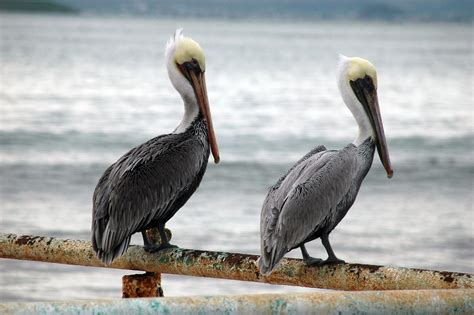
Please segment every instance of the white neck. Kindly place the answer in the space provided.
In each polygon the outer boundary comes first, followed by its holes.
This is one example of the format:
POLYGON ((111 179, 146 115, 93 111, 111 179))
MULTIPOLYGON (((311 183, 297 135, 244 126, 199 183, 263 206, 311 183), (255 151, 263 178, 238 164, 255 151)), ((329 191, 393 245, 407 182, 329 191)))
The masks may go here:
POLYGON ((369 137, 374 137, 374 133, 368 117, 364 110, 362 105, 357 98, 351 87, 349 82, 345 75, 345 65, 341 63, 338 78, 338 86, 342 97, 346 105, 349 109, 353 115, 358 125, 359 132, 357 138, 353 142, 354 146, 359 146, 361 144, 369 137))
POLYGON ((179 70, 174 60, 174 56, 175 42, 168 44, 165 54, 166 62, 166 66, 168 71, 168 75, 172 84, 181 96, 183 100, 184 104, 185 111, 181 122, 173 132, 174 133, 181 133, 187 130, 191 124, 199 114, 199 107, 193 88, 189 82, 179 70))
MULTIPOLYGON (((198 116, 199 112, 199 108, 194 96, 194 101, 194 102, 184 97, 182 97, 184 102, 185 111, 182 119, 180 123, 173 132, 174 134, 185 132, 196 118, 198 116)), ((194 91, 193 94, 194 95, 194 91)))

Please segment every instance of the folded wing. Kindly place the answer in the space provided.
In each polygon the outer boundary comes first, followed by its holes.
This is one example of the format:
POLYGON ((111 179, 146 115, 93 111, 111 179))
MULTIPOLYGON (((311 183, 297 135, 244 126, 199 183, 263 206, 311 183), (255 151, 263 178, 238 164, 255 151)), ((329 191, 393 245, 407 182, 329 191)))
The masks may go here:
POLYGON ((104 173, 95 190, 93 200, 92 244, 100 259, 108 264, 127 250, 132 234, 143 229, 152 221, 169 216, 173 204, 191 185, 201 168, 205 156, 195 150, 190 140, 180 141, 173 141, 174 135, 167 135, 151 140, 131 150, 108 169, 104 173))
POLYGON ((338 151, 320 151, 307 158, 293 168, 281 182, 277 189, 269 193, 262 208, 261 225, 261 257, 259 263, 263 274, 268 274, 276 267, 283 256, 293 248, 300 246, 311 234, 321 228, 336 215, 335 208, 339 202, 344 197, 351 186, 356 169, 356 162, 353 154, 350 154, 351 147, 338 151))

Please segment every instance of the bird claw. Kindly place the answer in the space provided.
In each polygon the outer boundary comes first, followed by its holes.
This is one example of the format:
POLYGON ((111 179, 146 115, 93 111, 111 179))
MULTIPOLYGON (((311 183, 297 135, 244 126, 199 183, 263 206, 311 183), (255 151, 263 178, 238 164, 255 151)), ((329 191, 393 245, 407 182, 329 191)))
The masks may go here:
POLYGON ((336 258, 329 258, 323 261, 321 260, 318 264, 318 266, 321 266, 331 264, 344 264, 345 262, 346 261, 336 258))
POLYGON ((316 266, 320 264, 323 260, 321 258, 307 257, 308 258, 304 258, 304 263, 308 266, 316 266))

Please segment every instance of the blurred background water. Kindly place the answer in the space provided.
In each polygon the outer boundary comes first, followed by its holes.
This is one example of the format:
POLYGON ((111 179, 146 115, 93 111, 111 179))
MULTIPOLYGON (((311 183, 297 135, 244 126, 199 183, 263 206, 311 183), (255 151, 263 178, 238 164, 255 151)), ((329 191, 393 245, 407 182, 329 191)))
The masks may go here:
MULTIPOLYGON (((200 42, 206 53, 208 92, 222 160, 219 165, 210 164, 199 190, 168 224, 173 233, 173 242, 184 248, 259 253, 259 222, 260 208, 268 187, 299 158, 319 143, 331 148, 341 148, 354 139, 357 131, 355 122, 339 96, 335 80, 338 53, 367 58, 378 68, 380 104, 395 176, 388 181, 377 157, 352 209, 331 235, 333 247, 340 258, 350 262, 474 272, 473 225, 473 27, 468 23, 408 22, 404 23, 337 21, 275 21, 153 18, 118 16, 0 14, 0 199, 0 231, 78 239, 90 239, 91 207, 92 192, 102 172, 128 149, 157 135, 171 132, 180 121, 183 110, 182 102, 168 81, 163 55, 165 42, 177 27, 184 27, 185 33, 200 42)), ((120 297, 120 276, 131 272, 18 261, 0 260, 0 300, 5 301, 120 297)), ((165 296, 182 295, 304 291, 309 289, 165 275, 163 281, 165 296)), ((318 240, 308 246, 309 254, 326 257, 325 251, 318 240)), ((298 250, 287 256, 301 257, 298 250)), ((133 242, 142 244, 137 236, 133 242)))

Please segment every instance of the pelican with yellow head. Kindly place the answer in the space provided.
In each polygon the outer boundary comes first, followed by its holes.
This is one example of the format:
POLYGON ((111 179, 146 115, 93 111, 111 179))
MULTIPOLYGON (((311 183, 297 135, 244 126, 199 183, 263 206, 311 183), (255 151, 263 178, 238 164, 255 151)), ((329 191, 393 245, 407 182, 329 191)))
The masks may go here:
POLYGON ((369 61, 356 57, 350 58, 341 55, 337 81, 343 100, 352 113, 359 127, 357 138, 341 150, 329 150, 322 146, 317 146, 302 158, 271 187, 263 204, 260 223, 261 237, 261 255, 258 262, 260 273, 267 275, 277 268, 284 255, 291 250, 300 247, 304 261, 308 266, 345 262, 336 257, 329 241, 329 235, 344 217, 353 204, 363 180, 371 167, 376 148, 389 179, 393 175, 378 102, 376 69, 369 61), (328 255, 326 260, 310 257, 304 244, 320 237, 328 255))
POLYGON ((185 110, 181 122, 172 133, 161 135, 131 149, 105 170, 95 189, 93 197, 92 230, 92 245, 99 259, 108 264, 118 257, 124 254, 129 246, 132 234, 141 231, 146 251, 153 252, 175 247, 168 242, 165 232, 165 225, 186 202, 197 189, 206 170, 211 150, 215 163, 219 163, 219 154, 211 116, 205 78, 206 62, 203 50, 197 42, 183 35, 181 30, 177 30, 167 43, 165 53, 166 65, 171 82, 182 98, 185 110), (150 241, 145 231, 151 228, 157 228, 160 234, 162 243, 157 245, 150 241))

